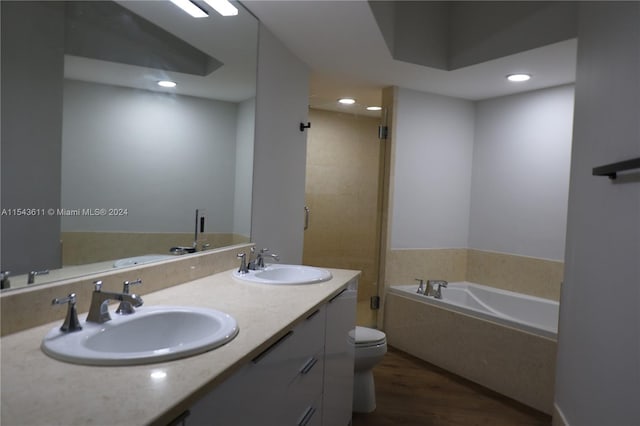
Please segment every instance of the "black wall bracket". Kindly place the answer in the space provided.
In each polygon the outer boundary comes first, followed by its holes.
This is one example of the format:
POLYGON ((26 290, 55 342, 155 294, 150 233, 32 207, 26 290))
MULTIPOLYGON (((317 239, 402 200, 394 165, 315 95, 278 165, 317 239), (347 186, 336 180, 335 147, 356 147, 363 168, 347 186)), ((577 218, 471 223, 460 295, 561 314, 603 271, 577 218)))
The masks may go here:
POLYGON ((309 129, 311 127, 311 123, 309 122, 308 122, 305 124, 301 122, 299 126, 300 131, 303 132, 304 132, 305 129, 309 129))
POLYGON ((624 161, 601 166, 593 168, 592 175, 597 176, 607 176, 611 179, 616 179, 618 172, 636 169, 640 169, 640 158, 637 158, 624 161))

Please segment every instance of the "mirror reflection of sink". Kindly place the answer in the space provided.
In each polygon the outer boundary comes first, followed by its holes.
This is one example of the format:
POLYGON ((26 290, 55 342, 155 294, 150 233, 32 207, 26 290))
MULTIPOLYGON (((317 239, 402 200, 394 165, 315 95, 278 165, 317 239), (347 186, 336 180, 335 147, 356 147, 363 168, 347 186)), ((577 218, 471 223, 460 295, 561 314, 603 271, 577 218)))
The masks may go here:
POLYGON ((300 265, 274 264, 270 264, 266 268, 259 270, 249 270, 247 274, 242 274, 235 270, 233 276, 241 280, 256 283, 278 285, 291 285, 312 284, 324 282, 330 280, 332 276, 331 272, 325 269, 315 267, 300 265))
POLYGON ((158 254, 151 254, 147 255, 144 255, 127 258, 120 259, 114 262, 113 267, 118 268, 126 267, 153 262, 160 260, 175 258, 176 257, 172 255, 158 254))
POLYGON ((134 314, 126 315, 112 314, 112 320, 102 324, 92 323, 83 321, 85 316, 80 316, 83 330, 64 334, 57 326, 49 332, 43 340, 41 347, 46 354, 59 360, 78 364, 93 365, 138 365, 173 360, 205 352, 221 346, 233 339, 238 334, 238 325, 234 318, 218 310, 190 307, 168 306, 139 307, 134 314))

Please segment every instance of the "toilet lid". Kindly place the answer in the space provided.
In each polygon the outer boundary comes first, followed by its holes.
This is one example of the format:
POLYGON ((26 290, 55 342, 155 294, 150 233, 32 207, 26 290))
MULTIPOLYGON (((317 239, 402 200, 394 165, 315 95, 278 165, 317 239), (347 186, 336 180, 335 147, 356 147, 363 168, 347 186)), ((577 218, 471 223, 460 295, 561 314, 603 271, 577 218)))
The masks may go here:
POLYGON ((374 329, 360 326, 356 326, 354 330, 349 331, 349 337, 354 340, 355 344, 358 345, 384 342, 386 339, 386 335, 381 331, 374 329))

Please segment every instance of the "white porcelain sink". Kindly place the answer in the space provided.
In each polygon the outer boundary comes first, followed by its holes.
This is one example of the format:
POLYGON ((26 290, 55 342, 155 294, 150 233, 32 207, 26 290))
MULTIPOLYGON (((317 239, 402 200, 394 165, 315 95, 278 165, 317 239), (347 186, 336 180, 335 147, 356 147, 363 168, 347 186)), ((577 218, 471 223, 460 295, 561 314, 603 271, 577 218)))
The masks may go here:
POLYGON ((242 274, 236 270, 233 274, 235 278, 245 281, 256 283, 278 285, 291 285, 312 284, 324 282, 330 280, 332 276, 331 272, 325 269, 315 267, 299 265, 275 264, 271 264, 261 270, 251 270, 244 274, 242 274))
POLYGON ((149 255, 144 255, 127 258, 120 259, 115 261, 113 265, 114 268, 119 268, 132 266, 154 262, 160 260, 171 259, 176 257, 174 255, 154 254, 147 254, 149 255))
POLYGON ((44 338, 41 347, 44 352, 54 358, 72 363, 92 365, 131 365, 146 364, 177 359, 208 351, 225 344, 234 338, 238 332, 238 325, 234 318, 218 310, 190 307, 168 306, 142 307, 136 309, 135 313, 128 315, 111 314, 112 320, 102 324, 92 323, 84 321, 86 315, 80 317, 83 330, 65 334, 55 327, 44 338))

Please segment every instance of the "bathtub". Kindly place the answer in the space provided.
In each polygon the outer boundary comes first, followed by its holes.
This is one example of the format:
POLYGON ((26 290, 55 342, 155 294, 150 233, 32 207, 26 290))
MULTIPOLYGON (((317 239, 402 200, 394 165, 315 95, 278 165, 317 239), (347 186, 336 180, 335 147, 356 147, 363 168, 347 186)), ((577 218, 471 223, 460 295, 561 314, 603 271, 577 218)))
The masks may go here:
POLYGON ((559 303, 554 301, 468 282, 455 282, 442 289, 442 300, 416 293, 418 285, 400 285, 391 287, 388 293, 395 293, 454 311, 492 321, 538 335, 557 340, 557 330, 559 307, 559 303))
POLYGON ((385 296, 383 316, 384 326, 388 344, 421 359, 548 414, 552 413, 555 378, 555 362, 557 347, 558 302, 467 282, 451 282, 447 288, 442 288, 442 300, 415 293, 418 285, 399 285, 388 288, 385 296))

